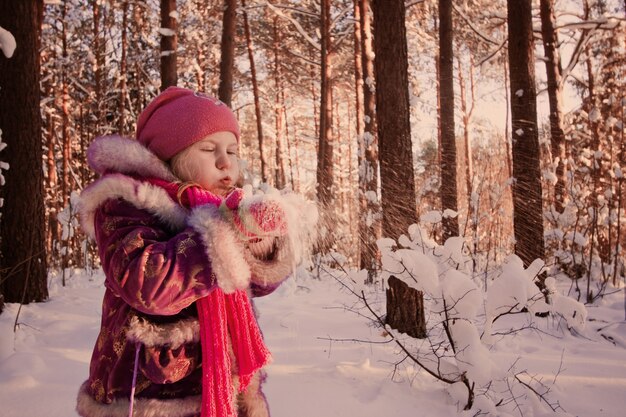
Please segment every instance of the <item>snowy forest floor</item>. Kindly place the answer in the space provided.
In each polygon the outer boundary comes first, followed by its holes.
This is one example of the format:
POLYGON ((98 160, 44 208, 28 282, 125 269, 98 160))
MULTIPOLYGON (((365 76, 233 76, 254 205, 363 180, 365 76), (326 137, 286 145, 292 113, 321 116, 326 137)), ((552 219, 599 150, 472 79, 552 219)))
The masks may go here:
MULTIPOLYGON (((273 417, 321 417, 341 416, 378 417, 382 416, 405 417, 412 416, 441 417, 472 414, 460 411, 446 391, 446 386, 406 361, 395 367, 402 358, 395 344, 380 344, 388 339, 382 330, 360 314, 366 313, 352 295, 332 278, 317 280, 300 274, 271 295, 257 300, 261 326, 274 359, 268 369, 268 378, 264 389, 269 401, 273 417)), ((99 327, 101 301, 104 289, 102 273, 90 277, 82 272, 69 278, 66 288, 59 285, 60 277, 51 277, 49 302, 22 306, 17 333, 12 332, 19 305, 9 303, 0 318, 0 416, 5 417, 67 417, 76 415, 74 408, 76 391, 87 375, 91 352, 99 327)), ((575 336, 560 330, 556 320, 544 319, 544 326, 538 330, 526 330, 497 341, 492 348, 497 363, 503 365, 517 360, 517 367, 550 383, 557 377, 550 397, 563 408, 557 414, 547 413, 532 400, 523 412, 524 417, 551 415, 587 417, 626 417, 626 323, 624 319, 624 295, 620 290, 590 308, 587 326, 583 334, 575 336)), ((368 300, 379 309, 384 309, 384 291, 372 291, 368 300)), ((516 315, 500 326, 518 326, 524 315, 516 315)))

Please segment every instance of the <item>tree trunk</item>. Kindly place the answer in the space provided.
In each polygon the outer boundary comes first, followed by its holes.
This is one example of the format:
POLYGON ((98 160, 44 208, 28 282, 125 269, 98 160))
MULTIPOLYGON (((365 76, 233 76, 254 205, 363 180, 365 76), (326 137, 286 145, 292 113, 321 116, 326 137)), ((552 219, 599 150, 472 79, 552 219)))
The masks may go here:
POLYGON ((562 212, 565 193, 565 163, 566 159, 565 146, 565 137, 563 127, 563 105, 561 80, 562 70, 559 48, 558 35, 555 28, 556 22, 553 0, 540 0, 541 27, 547 77, 547 84, 550 112, 551 152, 557 180, 554 189, 554 206, 557 212, 562 212))
POLYGON ((362 50, 361 19, 361 0, 354 0, 353 3, 354 27, 354 31, 353 35, 354 39, 354 58, 355 86, 355 97, 356 119, 356 129, 357 137, 360 138, 363 132, 363 80, 362 59, 363 55, 362 50))
POLYGON ((98 0, 93 0, 92 4, 93 20, 93 52, 95 56, 95 61, 96 65, 94 71, 95 84, 94 89, 95 102, 94 104, 95 126, 96 135, 100 133, 103 125, 103 114, 102 109, 104 84, 105 54, 105 49, 101 26, 103 8, 98 0))
POLYGON ((322 206, 329 207, 332 200, 333 168, 333 163, 332 159, 333 153, 332 112, 331 80, 332 68, 330 56, 330 0, 322 0, 320 21, 321 27, 321 78, 320 101, 320 117, 319 140, 318 157, 317 180, 317 192, 319 200, 322 206))
POLYGON ((410 129, 410 118, 408 84, 408 60, 405 21, 405 6, 403 0, 373 1, 376 90, 376 101, 382 200, 382 236, 398 239, 400 235, 406 233, 409 226, 417 222, 415 186, 410 129))
POLYGON ((67 205, 72 188, 72 182, 70 176, 71 142, 69 120, 69 110, 68 106, 69 92, 66 72, 69 67, 67 45, 66 17, 67 5, 65 2, 62 11, 62 23, 61 39, 62 47, 62 62, 60 78, 61 86, 61 118, 62 146, 63 150, 62 161, 62 189, 61 202, 62 208, 67 205))
POLYGON ((8 59, 0 52, 0 125, 3 141, 8 145, 0 157, 11 166, 5 174, 6 182, 0 189, 1 196, 4 200, 0 225, 1 240, 0 247, 0 291, 4 296, 4 302, 39 302, 48 299, 47 278, 47 265, 44 246, 45 232, 44 198, 42 160, 42 123, 40 109, 40 38, 43 15, 43 1, 5 0, 0 3, 0 25, 15 36, 17 47, 12 58, 8 59))
POLYGON ((232 104, 233 80, 233 72, 235 48, 236 20, 237 0, 224 0, 223 26, 221 48, 220 75, 220 80, 218 92, 219 99, 230 107, 232 104))
POLYGON ((359 148, 359 160, 360 164, 359 175, 360 214, 359 221, 360 243, 360 268, 368 270, 368 283, 373 282, 375 273, 378 269, 379 255, 376 242, 381 236, 380 204, 378 200, 379 165, 377 125, 376 120, 376 97, 374 87, 374 58, 371 23, 370 0, 359 0, 360 6, 360 22, 362 50, 363 94, 364 120, 363 131, 359 148))
POLYGON ((386 291, 386 309, 387 313, 385 321, 389 326, 399 331, 415 338, 423 338, 427 337, 424 311, 423 296, 423 292, 410 287, 405 283, 393 275, 388 279, 389 287, 386 291))
MULTIPOLYGON (((439 0, 439 40, 440 46, 439 60, 440 118, 441 140, 442 151, 441 168, 441 193, 442 211, 451 210, 457 213, 458 209, 457 172, 457 156, 455 132, 454 109, 453 42, 452 11, 452 0, 439 0)), ((442 222, 443 229, 442 241, 445 242, 448 238, 459 235, 458 216, 444 216, 442 222)))
POLYGON ((161 39, 161 91, 171 86, 177 86, 177 37, 176 33, 177 29, 177 21, 175 17, 176 9, 176 0, 161 0, 161 28, 172 30, 173 34, 162 34, 161 39))
MULTIPOLYGON (((294 175, 294 162, 292 159, 292 147, 290 139, 290 131, 289 118, 286 110, 285 97, 285 90, 281 88, 281 107, 285 116, 285 139, 287 150, 287 159, 289 166, 289 174, 291 189, 296 190, 294 175)), ((296 162, 297 160, 297 151, 296 153, 296 162)))
POLYGON ((125 127, 126 121, 125 117, 126 111, 127 83, 127 60, 128 38, 127 34, 128 18, 128 7, 129 9, 128 1, 124 1, 122 4, 122 23, 121 46, 120 73, 119 102, 118 132, 121 136, 125 136, 125 127))
POLYGON ((242 0, 242 11, 244 26, 244 31, 250 65, 251 77, 255 110, 257 132, 259 151, 259 157, 261 165, 261 176, 262 182, 267 182, 268 177, 267 172, 267 166, 264 153, 264 137, 262 123, 262 118, 260 102, 260 96, 257 77, 253 46, 251 37, 245 0, 242 0))
MULTIPOLYGON (((375 58, 377 126, 378 130, 382 203, 382 235, 397 240, 401 235, 406 233, 410 225, 417 222, 415 187, 410 129, 410 115, 408 85, 408 59, 405 23, 405 7, 404 0, 374 0, 372 9, 374 18, 374 40, 375 58)), ((391 277, 387 297, 388 324, 402 331, 415 330, 414 338, 425 334, 424 327, 420 322, 423 318, 423 303, 419 303, 420 295, 415 293, 414 289, 403 288, 391 277), (395 313, 408 310, 408 315, 395 313), (401 317, 399 321, 394 317, 401 317)))
POLYGON ((458 74, 460 94, 461 110, 463 126, 464 142, 465 175, 466 191, 468 202, 471 201, 471 195, 473 191, 473 186, 472 181, 474 176, 471 139, 470 135, 471 121, 475 106, 475 85, 473 71, 473 59, 470 57, 469 73, 470 71, 470 83, 468 88, 465 80, 461 63, 459 59, 458 66, 458 74))
MULTIPOLYGON (((475 103, 475 86, 473 72, 473 60, 470 56, 470 63, 469 67, 470 77, 470 85, 467 87, 463 73, 463 69, 460 60, 458 60, 458 74, 460 95, 461 111, 463 124, 464 142, 465 180, 467 204, 467 216, 466 227, 462 234, 463 236, 467 236, 467 226, 471 228, 473 241, 472 246, 472 251, 477 252, 479 241, 478 229, 479 207, 475 204, 479 204, 478 200, 473 198, 473 180, 474 176, 473 165, 472 148, 470 134, 470 126, 475 103)), ((474 259, 473 264, 475 269, 476 263, 474 259)))
POLYGON ((320 98, 318 162, 316 175, 317 183, 317 194, 322 213, 321 224, 323 229, 322 236, 319 242, 319 250, 326 253, 334 244, 333 230, 335 226, 330 211, 333 200, 333 193, 332 189, 334 177, 333 158, 333 146, 334 141, 332 127, 332 93, 331 78, 332 74, 330 28, 331 21, 330 12, 330 0, 322 0, 320 17, 321 39, 321 77, 320 98))
MULTIPOLYGON (((52 116, 49 112, 47 116, 48 123, 47 142, 47 162, 48 186, 49 192, 52 197, 49 203, 47 239, 46 249, 49 260, 59 259, 56 253, 55 243, 60 239, 59 222, 57 218, 59 210, 59 202, 58 195, 59 191, 57 188, 58 181, 56 168, 55 147, 55 124, 52 116)), ((50 87, 50 92, 54 90, 50 87)))
POLYGON ((279 47, 282 41, 278 27, 278 16, 275 16, 273 21, 274 63, 275 95, 275 135, 276 141, 275 164, 275 184, 276 188, 281 189, 285 187, 286 181, 283 138, 285 137, 283 128, 285 115, 284 110, 284 105, 281 104, 282 98, 281 98, 283 89, 279 58, 279 47))
POLYGON ((515 252, 527 266, 537 258, 543 259, 545 255, 540 162, 540 153, 538 136, 534 63, 534 48, 531 0, 508 0, 508 18, 510 89, 512 120, 512 138, 513 172, 514 182, 512 187, 513 195, 515 252))
POLYGON ((509 78, 510 74, 508 70, 508 65, 506 59, 504 62, 504 72, 505 93, 506 111, 505 120, 504 135, 504 139, 506 150, 506 161, 508 177, 509 179, 513 179, 512 156, 511 143, 510 136, 510 109, 511 105, 510 92, 510 83, 509 78))

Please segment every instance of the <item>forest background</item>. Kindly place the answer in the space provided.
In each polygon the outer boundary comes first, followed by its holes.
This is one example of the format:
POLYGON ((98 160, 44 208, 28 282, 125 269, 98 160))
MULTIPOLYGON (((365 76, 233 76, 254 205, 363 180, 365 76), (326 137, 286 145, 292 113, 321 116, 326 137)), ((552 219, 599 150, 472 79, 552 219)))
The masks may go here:
POLYGON ((381 263, 376 241, 382 236, 397 239, 417 221, 438 243, 457 235, 464 236, 464 252, 472 257, 472 274, 478 281, 513 252, 528 266, 538 257, 546 261, 548 276, 563 274, 570 279, 574 297, 589 304, 623 282, 624 121, 626 65, 626 3, 606 0, 554 1, 375 1, 360 0, 244 1, 36 1, 0 1, 0 27, 4 28, 0 61, 1 194, 2 198, 0 303, 46 300, 48 269, 70 274, 73 268, 98 268, 94 247, 77 228, 76 205, 78 193, 95 178, 86 165, 86 149, 93 138, 110 133, 133 137, 137 114, 159 91, 172 84, 212 93, 233 107, 242 127, 241 155, 249 162, 246 181, 293 189, 318 202, 321 212, 320 237, 312 264, 331 263, 369 271, 367 281, 376 283, 381 263), (18 49, 10 50, 13 36, 18 49))

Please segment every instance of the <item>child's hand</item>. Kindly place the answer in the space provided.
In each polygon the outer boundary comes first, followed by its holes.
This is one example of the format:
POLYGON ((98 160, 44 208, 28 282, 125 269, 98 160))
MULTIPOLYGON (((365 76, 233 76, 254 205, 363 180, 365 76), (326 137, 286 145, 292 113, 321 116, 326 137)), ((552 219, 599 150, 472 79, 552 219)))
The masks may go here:
POLYGON ((285 211, 277 201, 259 196, 244 198, 244 193, 242 189, 237 188, 228 195, 222 204, 221 209, 227 218, 231 219, 236 228, 241 234, 245 240, 253 240, 257 238, 285 236, 287 233, 287 228, 285 211))

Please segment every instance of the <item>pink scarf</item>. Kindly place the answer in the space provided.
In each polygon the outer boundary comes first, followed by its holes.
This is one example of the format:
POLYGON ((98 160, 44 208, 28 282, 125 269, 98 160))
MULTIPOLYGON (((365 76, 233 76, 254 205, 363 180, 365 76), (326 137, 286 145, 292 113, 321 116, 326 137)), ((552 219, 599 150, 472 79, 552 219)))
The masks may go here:
MULTIPOLYGON (((253 311, 247 291, 241 290, 225 295, 221 288, 217 287, 205 297, 196 302, 200 326, 202 353, 202 417, 237 417, 235 394, 232 385, 232 366, 228 348, 229 334, 238 369, 239 385, 239 392, 243 392, 250 382, 253 375, 270 360, 270 353, 265 345, 253 311)), ((166 190, 173 199, 188 208, 208 204, 221 205, 222 198, 197 186, 182 187, 178 184, 156 179, 150 177, 149 182, 166 190)))

